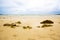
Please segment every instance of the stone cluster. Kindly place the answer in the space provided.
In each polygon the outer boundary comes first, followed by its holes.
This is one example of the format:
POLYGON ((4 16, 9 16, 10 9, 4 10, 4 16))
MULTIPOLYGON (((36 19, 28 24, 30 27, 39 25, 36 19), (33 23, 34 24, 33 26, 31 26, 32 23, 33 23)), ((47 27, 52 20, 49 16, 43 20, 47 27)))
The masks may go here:
MULTIPOLYGON (((40 26, 37 26, 37 28, 41 28, 48 27, 52 27, 54 25, 51 25, 55 23, 54 22, 50 20, 45 20, 39 23, 44 25, 40 26)), ((23 23, 19 22, 21 21, 17 21, 17 22, 9 24, 10 23, 6 23, 2 26, 10 26, 11 28, 20 27, 18 26, 23 23), (16 24, 20 24, 18 25, 16 24)), ((28 26, 24 26, 21 28, 26 29, 32 29, 32 27, 31 27, 27 25, 28 26)))

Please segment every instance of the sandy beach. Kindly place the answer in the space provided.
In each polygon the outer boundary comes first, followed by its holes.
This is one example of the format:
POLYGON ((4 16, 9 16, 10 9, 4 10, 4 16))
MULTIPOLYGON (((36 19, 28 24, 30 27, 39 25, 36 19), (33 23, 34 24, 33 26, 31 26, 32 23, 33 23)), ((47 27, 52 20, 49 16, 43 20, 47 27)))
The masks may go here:
POLYGON ((41 16, 37 15, 35 16, 31 15, 27 16, 25 15, 21 16, 13 15, 0 15, 0 40, 60 40, 60 15, 55 15, 41 16), (54 26, 48 27, 42 27, 42 25, 44 25, 39 23, 45 20, 50 20, 54 22, 52 25, 54 26), (17 26, 14 25, 13 29, 12 26, 4 26, 4 24, 12 24, 13 23, 17 25, 17 26), (28 28, 24 28, 27 27, 28 26, 28 28), (21 22, 21 23, 20 24, 20 22, 21 22), (38 28, 38 26, 39 26, 39 27, 38 28))

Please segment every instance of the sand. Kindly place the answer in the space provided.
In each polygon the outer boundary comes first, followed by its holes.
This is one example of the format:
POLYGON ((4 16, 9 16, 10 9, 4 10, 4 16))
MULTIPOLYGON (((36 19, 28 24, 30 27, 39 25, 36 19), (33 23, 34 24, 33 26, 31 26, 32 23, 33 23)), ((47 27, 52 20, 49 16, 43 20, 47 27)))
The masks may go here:
POLYGON ((59 16, 57 15, 41 16, 37 15, 34 16, 32 15, 27 16, 27 15, 20 16, 12 15, 0 15, 0 40, 60 40, 60 14, 59 16), (54 25, 52 27, 48 27, 42 28, 42 25, 44 25, 39 23, 45 20, 50 20, 54 22, 55 23, 51 25, 54 25), (17 21, 20 21, 21 23, 22 24, 18 24, 17 23, 18 27, 12 28, 9 26, 3 26, 4 24, 9 23, 9 24, 14 23, 16 24, 17 21), (23 26, 30 26, 31 28, 32 29, 26 28, 28 29, 24 29, 23 26), (37 27, 38 26, 40 27, 37 27))

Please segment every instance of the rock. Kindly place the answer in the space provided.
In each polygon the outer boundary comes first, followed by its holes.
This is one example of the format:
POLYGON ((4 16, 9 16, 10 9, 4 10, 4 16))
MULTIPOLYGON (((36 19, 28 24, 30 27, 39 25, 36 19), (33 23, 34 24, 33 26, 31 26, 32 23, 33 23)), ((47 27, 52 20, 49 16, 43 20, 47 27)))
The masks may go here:
POLYGON ((42 24, 42 28, 47 27, 52 27, 54 25, 48 25, 44 24, 43 26, 42 24))
POLYGON ((7 23, 2 26, 10 26, 12 25, 7 23))
POLYGON ((27 29, 27 27, 23 26, 23 29, 27 29))
POLYGON ((19 26, 14 23, 9 24, 7 23, 2 26, 10 26, 12 28, 18 27, 19 26))
POLYGON ((28 26, 27 27, 27 28, 32 29, 32 27, 28 26))
POLYGON ((13 23, 11 24, 11 28, 15 28, 17 25, 13 23))
POLYGON ((42 22, 40 23, 42 24, 53 24, 54 22, 50 20, 46 20, 42 22))
POLYGON ((14 23, 12 23, 11 26, 16 26, 16 24, 14 23))
POLYGON ((15 23, 20 24, 22 23, 19 21, 15 23))

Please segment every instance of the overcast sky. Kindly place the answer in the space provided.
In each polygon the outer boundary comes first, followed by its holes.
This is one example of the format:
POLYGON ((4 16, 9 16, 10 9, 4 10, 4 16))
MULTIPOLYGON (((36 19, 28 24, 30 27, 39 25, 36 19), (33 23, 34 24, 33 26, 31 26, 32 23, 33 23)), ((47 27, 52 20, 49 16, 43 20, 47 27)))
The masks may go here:
POLYGON ((60 14, 60 0, 0 0, 0 14, 60 14))

